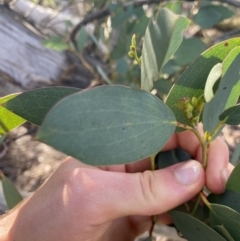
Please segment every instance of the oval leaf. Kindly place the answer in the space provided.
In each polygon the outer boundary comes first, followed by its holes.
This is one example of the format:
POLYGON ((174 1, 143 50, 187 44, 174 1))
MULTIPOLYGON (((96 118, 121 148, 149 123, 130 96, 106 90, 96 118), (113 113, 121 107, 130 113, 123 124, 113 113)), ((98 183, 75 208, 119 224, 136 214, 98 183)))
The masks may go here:
POLYGON ((204 97, 206 102, 209 102, 214 96, 213 87, 217 80, 221 77, 222 73, 222 65, 223 64, 219 63, 212 68, 208 76, 204 90, 204 97))
POLYGON ((86 163, 94 165, 101 165, 120 164, 127 163, 145 158, 157 153, 163 147, 174 131, 175 118, 171 111, 156 97, 145 91, 119 86, 103 86, 72 95, 60 101, 48 114, 37 136, 38 139, 53 147, 86 163))
POLYGON ((214 227, 214 230, 224 237, 227 241, 235 241, 231 236, 228 231, 223 227, 225 226, 218 225, 214 227))
POLYGON ((162 7, 158 12, 156 16, 150 22, 145 33, 143 47, 142 51, 141 74, 141 87, 143 90, 150 91, 153 86, 153 82, 159 78, 160 72, 164 64, 168 63, 167 62, 177 49, 182 41, 182 32, 187 29, 190 22, 191 21, 181 16, 176 15, 169 10, 162 7))
POLYGON ((61 87, 50 87, 48 88, 43 88, 25 92, 6 102, 2 105, 7 109, 28 121, 32 123, 40 126, 42 122, 47 113, 52 107, 55 104, 61 99, 69 95, 81 90, 77 88, 61 87))
POLYGON ((237 164, 240 160, 240 141, 235 147, 235 149, 232 155, 230 162, 232 165, 236 166, 237 164))
POLYGON ((213 26, 225 19, 228 18, 232 17, 234 14, 234 12, 230 10, 227 6, 212 4, 210 4, 206 1, 201 7, 198 12, 193 18, 194 22, 201 26, 203 28, 208 28, 213 26))
POLYGON ((240 91, 238 93, 235 97, 235 89, 240 89, 240 71, 239 73, 240 65, 240 47, 235 47, 231 52, 226 58, 223 62, 223 75, 218 88, 213 99, 208 103, 204 104, 203 115, 203 120, 204 130, 212 133, 216 127, 219 122, 219 117, 222 112, 230 105, 235 105, 238 99, 240 91), (232 99, 230 104, 229 99, 232 99))
POLYGON ((240 163, 236 165, 231 174, 226 184, 226 189, 229 190, 235 191, 240 193, 240 163))
POLYGON ((219 195, 214 194, 210 194, 207 199, 210 203, 214 203, 224 205, 229 207, 233 209, 238 212, 240 212, 240 193, 235 191, 229 190, 226 189, 224 193, 219 195))
POLYGON ((215 216, 221 223, 233 238, 235 240, 239 240, 240 234, 240 221, 239 223, 240 218, 240 214, 232 209, 228 207, 222 205, 216 204, 210 204, 210 219, 211 221, 211 216, 215 216))
POLYGON ((192 216, 186 213, 173 210, 169 212, 170 216, 171 217, 173 222, 177 228, 183 235, 188 241, 211 241, 215 240, 220 241, 227 241, 215 231, 205 224, 192 216))
POLYGON ((18 94, 13 94, 0 98, 0 136, 4 135, 5 134, 15 128, 23 124, 26 120, 15 114, 4 108, 3 107, 4 103, 18 96, 18 94))
POLYGON ((23 199, 19 192, 18 191, 9 179, 1 172, 0 175, 0 179, 2 180, 2 184, 4 195, 8 208, 11 209, 17 205, 17 204, 23 200, 23 199))
MULTIPOLYGON (((240 45, 240 38, 234 38, 220 43, 212 47, 206 51, 191 64, 183 73, 179 78, 169 93, 167 98, 166 103, 176 116, 177 121, 185 124, 189 124, 187 120, 180 109, 179 109, 177 104, 180 99, 184 97, 189 97, 191 100, 194 96, 197 98, 201 96, 204 92, 205 84, 208 76, 210 72, 214 65, 223 61, 233 48, 240 45)), ((230 96, 231 101, 231 105, 228 107, 232 106, 240 91, 236 88, 234 93, 231 94, 233 101, 230 96)), ((177 127, 178 131, 182 131, 184 130, 177 127)))
POLYGON ((224 121, 225 121, 226 124, 232 125, 236 125, 240 124, 240 105, 236 105, 236 106, 231 107, 223 112, 219 117, 219 120, 224 121))

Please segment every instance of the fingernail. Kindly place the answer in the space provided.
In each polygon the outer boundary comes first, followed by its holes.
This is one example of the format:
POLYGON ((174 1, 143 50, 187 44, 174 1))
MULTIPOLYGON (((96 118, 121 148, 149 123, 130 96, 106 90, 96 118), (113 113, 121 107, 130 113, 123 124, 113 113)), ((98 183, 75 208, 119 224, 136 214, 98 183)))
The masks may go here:
POLYGON ((174 168, 174 174, 177 181, 182 185, 190 185, 198 180, 200 172, 200 165, 195 162, 185 162, 187 163, 182 163, 178 165, 178 166, 174 168))
POLYGON ((225 188, 228 178, 228 174, 226 169, 224 169, 221 174, 222 184, 223 182, 223 190, 224 192, 225 188))

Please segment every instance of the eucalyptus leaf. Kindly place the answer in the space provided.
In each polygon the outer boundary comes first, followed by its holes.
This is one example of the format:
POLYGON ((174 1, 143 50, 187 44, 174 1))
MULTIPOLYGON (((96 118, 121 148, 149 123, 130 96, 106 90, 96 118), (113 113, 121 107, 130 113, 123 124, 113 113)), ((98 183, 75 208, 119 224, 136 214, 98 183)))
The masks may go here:
POLYGON ((69 95, 81 90, 76 88, 62 87, 48 87, 50 88, 45 88, 28 91, 18 95, 10 99, 3 104, 3 106, 12 112, 30 122, 37 125, 41 125, 42 122, 47 113, 52 107, 55 104, 61 99, 69 95))
POLYGON ((177 228, 183 235, 188 241, 216 241, 226 241, 226 239, 224 238, 211 228, 199 220, 193 217, 193 216, 186 213, 173 210, 173 211, 168 212, 173 222, 177 228))
POLYGON ((240 214, 234 210, 226 206, 221 205, 217 204, 210 204, 210 217, 213 216, 215 216, 221 223, 226 229, 233 238, 235 240, 239 240, 240 234, 240 221, 239 223, 240 218, 240 214))
POLYGON ((235 149, 230 160, 230 162, 232 165, 237 166, 235 165, 239 162, 240 158, 240 143, 238 143, 235 147, 235 149))
POLYGON ((229 190, 235 191, 240 193, 240 163, 238 163, 233 170, 226 184, 226 189, 229 190))
POLYGON ((168 80, 162 78, 158 79, 158 80, 154 82, 154 84, 153 88, 158 90, 160 92, 164 94, 167 94, 170 90, 173 84, 168 80))
POLYGON ((88 34, 84 26, 82 28, 81 26, 79 33, 78 32, 77 45, 77 49, 80 51, 82 51, 85 47, 87 43, 88 38, 88 34))
POLYGON ((173 150, 163 151, 159 152, 156 157, 155 159, 155 163, 156 169, 160 169, 165 168, 178 163, 181 162, 186 161, 192 158, 191 157, 186 151, 185 151, 181 148, 177 148, 173 150))
POLYGON ((141 73, 141 88, 145 90, 150 91, 153 86, 153 82, 158 79, 162 68, 167 62, 177 49, 182 41, 182 33, 188 26, 190 22, 189 20, 181 16, 176 15, 169 10, 162 7, 158 12, 156 16, 151 20, 148 26, 145 34, 142 52, 141 73))
MULTIPOLYGON (((190 99, 195 96, 197 98, 203 95, 206 81, 210 71, 217 63, 221 63, 227 56, 231 51, 235 47, 240 45, 240 38, 235 38, 221 42, 207 50, 192 63, 183 73, 179 78, 169 93, 167 98, 166 103, 175 115, 178 121, 185 124, 189 124, 187 120, 180 109, 179 109, 177 104, 180 99, 184 97, 189 97, 190 99)), ((235 100, 239 94, 240 91, 236 88, 233 91, 228 101, 230 106, 234 105, 235 100)), ((183 131, 183 129, 178 128, 177 131, 183 131)))
POLYGON ((240 91, 237 94, 235 89, 240 90, 240 71, 239 73, 240 65, 240 47, 235 47, 230 53, 224 60, 222 65, 223 67, 223 73, 221 81, 220 81, 218 89, 215 94, 213 99, 209 102, 204 105, 203 114, 203 121, 204 131, 209 131, 211 134, 215 129, 219 121, 219 117, 222 112, 230 105, 235 105, 238 99, 240 91), (231 103, 229 102, 229 98, 231 98, 231 103))
MULTIPOLYGON (((170 76, 176 74, 176 73, 181 71, 183 67, 178 64, 173 60, 175 59, 171 59, 163 66, 162 71, 163 74, 166 74, 170 76)), ((155 81, 158 82, 158 81, 159 80, 155 81)), ((155 85, 155 82, 154 83, 155 85)))
POLYGON ((165 2, 167 3, 163 6, 166 8, 167 8, 176 14, 182 14, 183 1, 173 1, 171 2, 165 2))
POLYGON ((240 212, 240 192, 232 191, 233 190, 228 190, 226 189, 224 193, 219 195, 214 194, 210 194, 207 199, 210 203, 214 203, 224 205, 229 207, 233 209, 238 212, 240 212))
POLYGON ((21 195, 9 179, 1 172, 0 173, 0 179, 2 180, 2 184, 4 196, 7 204, 8 208, 11 209, 17 205, 17 204, 23 200, 22 196, 21 195))
POLYGON ((208 6, 207 6, 199 9, 198 13, 194 16, 193 21, 197 24, 201 26, 203 28, 209 28, 213 26, 219 22, 221 21, 221 14, 217 11, 208 6))
POLYGON ((229 233, 225 228, 225 227, 221 225, 218 225, 214 227, 214 230, 217 232, 222 236, 228 241, 235 241, 229 233))
POLYGON ((107 84, 111 85, 112 84, 106 73, 99 64, 98 66, 97 64, 97 70, 98 72, 105 81, 107 84))
POLYGON ((232 125, 236 125, 240 124, 240 104, 232 107, 231 107, 223 112, 219 117, 219 120, 224 121, 225 121, 226 124, 232 125))
POLYGON ((168 167, 177 163, 178 163, 178 159, 176 158, 174 150, 168 150, 170 151, 166 151, 160 152, 158 153, 155 159, 155 163, 156 169, 162 169, 168 167))
POLYGON ((189 64, 195 60, 205 49, 206 51, 206 46, 204 42, 199 38, 193 37, 195 38, 184 38, 182 42, 176 52, 173 57, 174 62, 181 66, 184 66, 189 64))
POLYGON ((217 80, 221 77, 222 73, 222 65, 223 64, 219 63, 212 68, 208 76, 205 87, 204 92, 204 97, 206 102, 209 102, 214 96, 213 87, 217 80))
POLYGON ((58 102, 51 110, 46 117, 37 135, 38 139, 51 146, 86 163, 94 165, 100 165, 123 164, 139 160, 155 154, 162 148, 173 133, 175 129, 175 117, 163 102, 150 93, 142 90, 133 89, 121 86, 112 86, 103 86, 72 95, 58 102))
POLYGON ((0 136, 1 136, 7 133, 13 129, 23 124, 26 120, 8 110, 2 107, 8 101, 14 98, 20 94, 12 94, 10 95, 0 98, 0 136))
POLYGON ((233 16, 234 12, 229 9, 228 7, 221 5, 207 4, 199 9, 198 13, 194 16, 193 21, 199 25, 203 28, 208 28, 212 27, 223 20, 227 18, 229 18, 233 16))

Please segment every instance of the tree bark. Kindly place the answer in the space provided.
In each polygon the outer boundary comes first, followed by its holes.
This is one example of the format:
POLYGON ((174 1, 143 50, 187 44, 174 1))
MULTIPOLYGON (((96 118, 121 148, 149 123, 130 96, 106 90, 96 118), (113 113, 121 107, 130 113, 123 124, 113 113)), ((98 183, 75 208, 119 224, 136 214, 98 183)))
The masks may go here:
MULTIPOLYGON (((44 47, 42 43, 43 37, 34 27, 25 21, 24 18, 5 6, 0 5, 0 86, 0 95, 6 94, 17 91, 31 89, 48 85, 66 85, 75 86, 81 88, 87 88, 94 78, 94 74, 89 70, 77 56, 67 51, 59 52, 44 47), (4 87, 7 89, 3 91, 4 87)), ((83 58, 90 66, 102 65, 101 61, 89 55, 84 55, 83 58)))

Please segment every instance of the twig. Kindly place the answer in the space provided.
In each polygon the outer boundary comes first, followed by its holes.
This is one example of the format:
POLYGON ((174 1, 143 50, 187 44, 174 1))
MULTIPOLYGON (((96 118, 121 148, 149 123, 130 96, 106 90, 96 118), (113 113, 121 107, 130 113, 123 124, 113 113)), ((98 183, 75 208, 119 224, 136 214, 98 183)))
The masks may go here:
MULTIPOLYGON (((93 20, 98 20, 106 17, 110 15, 111 13, 109 9, 107 8, 105 8, 101 10, 93 13, 87 16, 75 26, 70 34, 70 35, 69 39, 71 40, 77 50, 77 44, 75 38, 78 32, 81 27, 86 25, 89 23, 95 21, 93 20)), ((134 7, 138 7, 142 6, 146 4, 155 4, 165 1, 163 0, 142 0, 131 3, 128 3, 123 6, 124 11, 128 6, 133 5, 134 7)))

